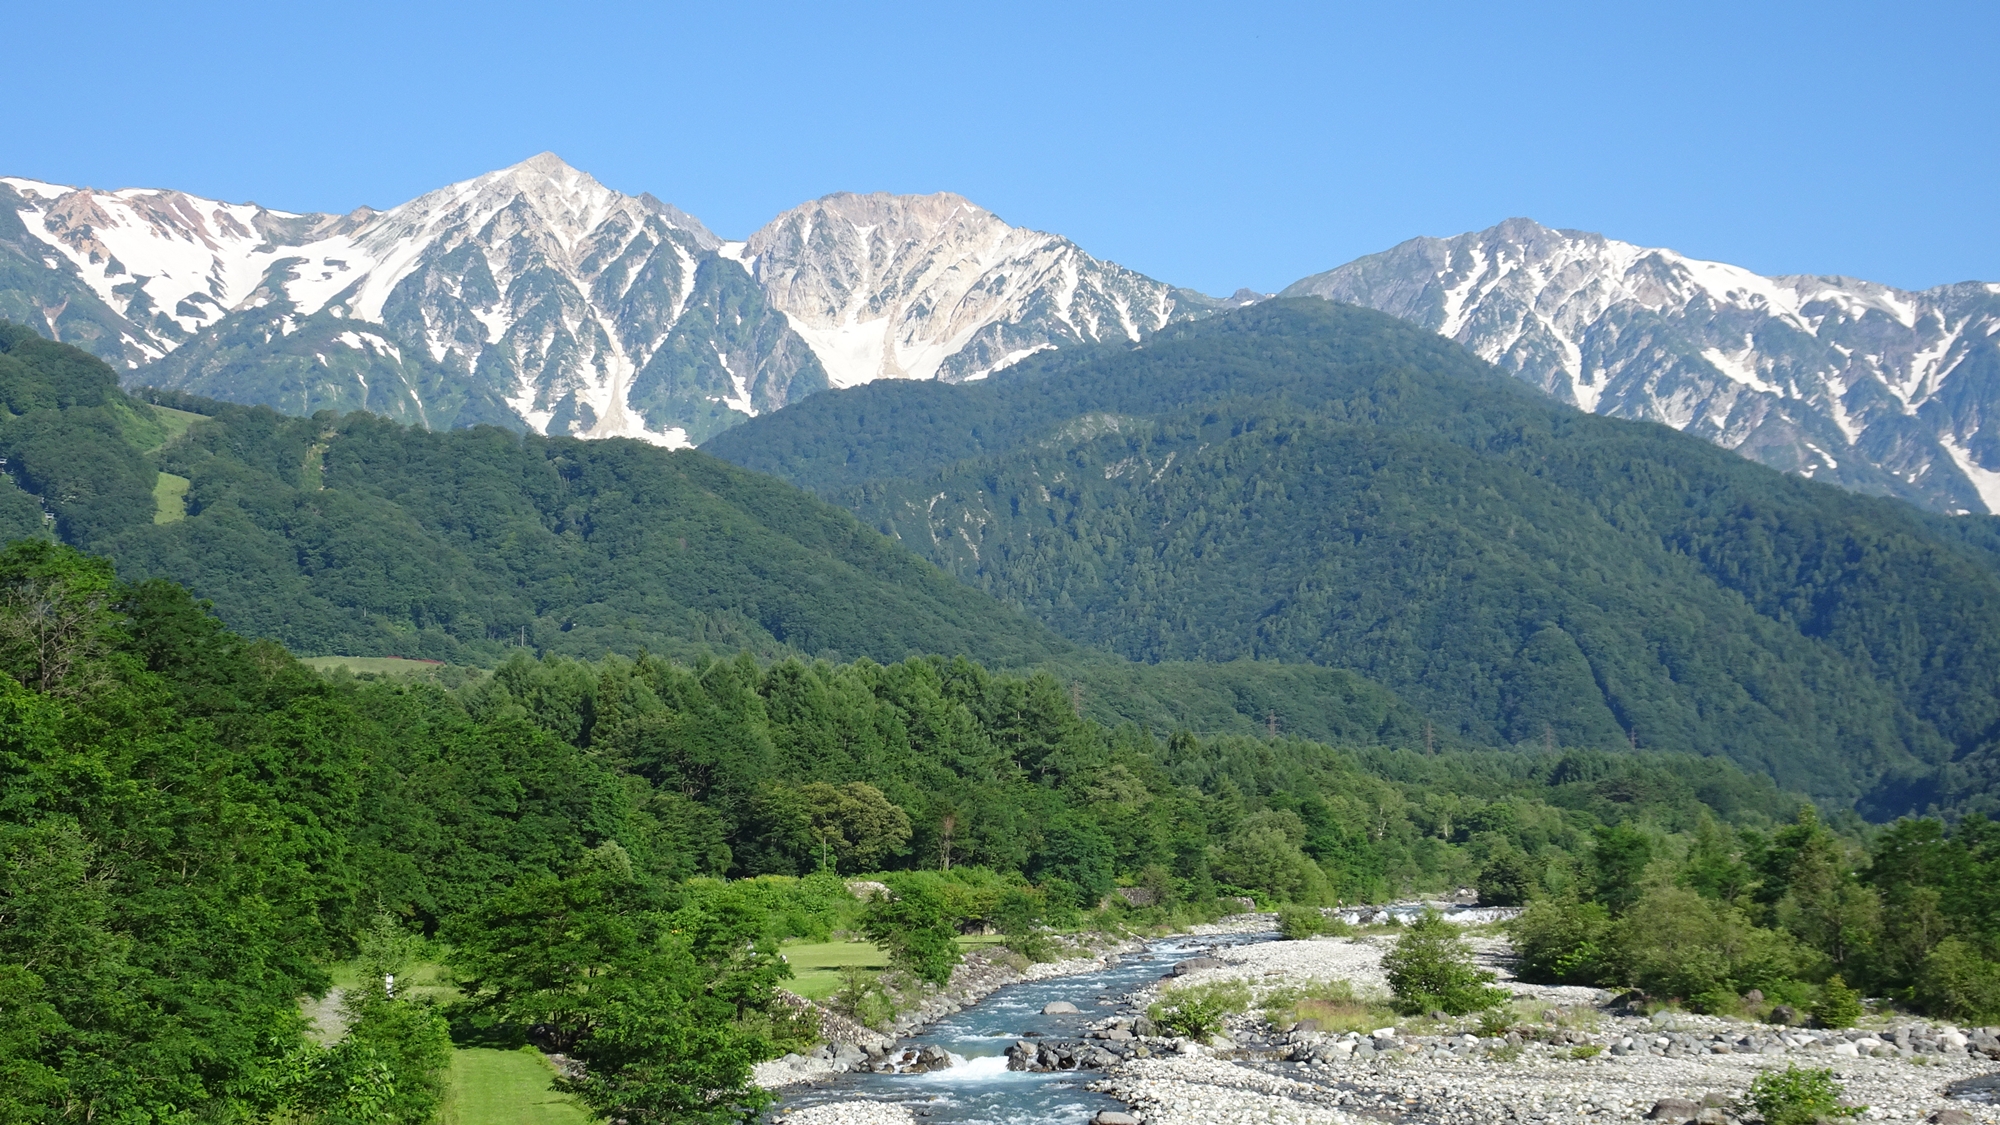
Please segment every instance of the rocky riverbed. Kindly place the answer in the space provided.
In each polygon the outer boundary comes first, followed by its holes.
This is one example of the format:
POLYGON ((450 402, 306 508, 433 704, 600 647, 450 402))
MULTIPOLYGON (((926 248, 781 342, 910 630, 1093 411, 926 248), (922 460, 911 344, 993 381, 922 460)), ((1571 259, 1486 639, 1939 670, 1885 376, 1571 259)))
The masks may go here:
MULTIPOLYGON (((1474 945, 1516 998, 1516 1020, 1501 1034, 1480 1035, 1473 1020, 1424 1020, 1354 1032, 1270 1024, 1255 1004, 1210 1045, 1162 1036, 1144 1014, 1163 988, 1231 980, 1245 983, 1257 999, 1314 982, 1345 981, 1361 996, 1386 993, 1380 960, 1395 938, 1390 935, 1225 945, 1192 952, 1171 975, 1122 995, 1088 1002, 1084 980, 1075 999, 1087 1009, 1072 1038, 1017 1039, 1006 1051, 1010 1070, 1067 1071, 1130 1107, 1132 1119, 1152 1125, 1232 1125, 1241 1122, 1443 1125, 1607 1125, 1615 1121, 1737 1125, 1749 1114, 1738 1105, 1759 1071, 1793 1065, 1834 1070, 1851 1104, 1868 1106, 1864 1121, 1933 1121, 1943 1125, 2000 1125, 2000 1080, 1983 1095, 1963 1096, 1965 1083, 2000 1071, 2000 1030, 1905 1019, 1853 1031, 1813 1030, 1670 1012, 1648 1015, 1612 1007, 1613 996, 1596 989, 1535 986, 1509 978, 1505 941, 1476 937, 1474 945)), ((907 1107, 859 1099, 814 1107, 784 1120, 809 1125, 866 1125, 913 1120, 907 1107)), ((845 1060, 854 1069, 918 1070, 948 1061, 878 1049, 845 1060)), ((1191 936, 1219 937, 1270 928, 1269 916, 1234 918, 1191 936)), ((1093 971, 1091 958, 1044 972, 1093 971)))
MULTIPOLYGON (((1475 943, 1530 1018, 1500 1035, 1479 1036, 1469 1020, 1331 1034, 1310 1026, 1276 1028, 1254 1012, 1233 1020, 1216 1047, 1136 1034, 1102 1041, 1104 1053, 1119 1055, 1093 1087, 1123 1100, 1149 1125, 1232 1125, 1236 1122, 1346 1122, 1364 1118, 1456 1125, 1491 1122, 1562 1125, 1644 1119, 1730 1125, 1756 1073, 1789 1065, 1833 1068, 1854 1104, 1869 1105, 1864 1120, 1927 1120, 1944 1110, 1947 1122, 2000 1124, 2000 1107, 1950 1095, 1953 1085, 2000 1069, 2000 1029, 1959 1028, 1917 1020, 1858 1031, 1815 1031, 1668 1012, 1647 1016, 1611 1011, 1601 990, 1534 986, 1506 978, 1505 943, 1489 939, 1475 943)), ((1310 981, 1347 980, 1362 996, 1384 988, 1379 961, 1393 937, 1267 943, 1217 951, 1174 983, 1242 980, 1257 996, 1310 981)), ((1099 1034, 1142 1028, 1140 1014, 1161 988, 1156 985, 1128 996, 1125 1011, 1099 1028, 1099 1034)))

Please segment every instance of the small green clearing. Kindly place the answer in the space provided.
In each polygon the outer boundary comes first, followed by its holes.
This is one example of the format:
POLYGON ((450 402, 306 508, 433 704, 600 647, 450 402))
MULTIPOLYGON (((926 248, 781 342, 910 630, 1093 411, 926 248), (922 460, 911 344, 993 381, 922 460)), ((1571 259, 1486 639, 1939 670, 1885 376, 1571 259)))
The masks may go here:
MULTIPOLYGON (((450 983, 445 967, 440 963, 429 961, 418 961, 408 966, 398 978, 395 990, 397 997, 409 999, 427 997, 439 1003, 444 1003, 459 999, 462 995, 456 986, 450 983)), ((360 984, 359 965, 355 960, 333 965, 329 970, 333 985, 343 990, 355 988, 360 984)))
MULTIPOLYGON (((884 951, 869 942, 820 942, 782 945, 781 952, 793 970, 794 977, 780 985, 797 995, 816 1000, 826 1000, 839 988, 841 969, 853 966, 877 972, 888 967, 888 958, 884 951)), ((958 938, 961 949, 998 944, 1003 938, 979 936, 958 938)))
POLYGON ((191 412, 151 404, 152 420, 164 430, 165 436, 154 449, 161 448, 182 436, 196 423, 207 420, 207 416, 191 412))
POLYGON ((823 1000, 831 996, 839 987, 841 969, 852 965, 876 972, 887 967, 887 954, 870 942, 823 942, 784 945, 781 952, 792 968, 795 977, 781 985, 791 992, 810 999, 823 1000))
POLYGON ((443 663, 398 657, 317 656, 300 658, 301 662, 320 671, 329 671, 337 667, 344 667, 352 674, 372 673, 378 675, 425 675, 447 667, 443 663))
POLYGON ((191 482, 188 478, 165 472, 158 472, 153 491, 156 507, 153 519, 154 524, 167 524, 186 519, 186 498, 191 482))
POLYGON ((546 1059, 535 1049, 508 1050, 473 1048, 453 1051, 449 1087, 440 1116, 442 1125, 587 1125, 591 1116, 569 1098, 550 1088, 556 1073, 546 1059))

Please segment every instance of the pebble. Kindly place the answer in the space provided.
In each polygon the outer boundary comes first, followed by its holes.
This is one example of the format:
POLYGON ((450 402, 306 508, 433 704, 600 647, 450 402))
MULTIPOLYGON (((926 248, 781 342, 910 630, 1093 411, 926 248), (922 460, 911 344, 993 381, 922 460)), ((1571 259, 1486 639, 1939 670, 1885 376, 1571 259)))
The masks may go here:
POLYGON ((779 1119, 787 1125, 914 1125, 916 1115, 909 1107, 870 1100, 854 1100, 826 1103, 779 1115, 779 1119))

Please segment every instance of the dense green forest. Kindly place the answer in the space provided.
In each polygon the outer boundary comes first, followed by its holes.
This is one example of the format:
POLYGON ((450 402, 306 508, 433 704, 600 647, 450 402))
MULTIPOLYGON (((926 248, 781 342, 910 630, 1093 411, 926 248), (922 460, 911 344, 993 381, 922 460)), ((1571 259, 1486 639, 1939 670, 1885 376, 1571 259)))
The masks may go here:
POLYGON ((1253 733, 1276 711, 1290 734, 1377 743, 1422 728, 1425 716, 1353 672, 1261 662, 1139 665, 1084 649, 960 584, 857 524, 849 514, 789 487, 693 452, 672 453, 635 443, 544 439, 492 428, 432 434, 360 414, 302 419, 179 395, 139 402, 118 391, 114 373, 90 355, 0 324, 0 471, 0 536, 44 535, 114 556, 124 574, 172 578, 210 600, 232 628, 309 654, 398 655, 488 666, 518 648, 573 655, 734 653, 893 660, 918 652, 962 653, 997 667, 1049 667, 1081 693, 1087 712, 1109 722, 1132 719, 1154 730, 1253 733))
MULTIPOLYGON (((1338 748, 1299 740, 1152 734, 1086 720, 1053 676, 999 676, 961 658, 850 662, 513 659, 465 687, 315 674, 272 642, 238 638, 183 589, 160 580, 121 582, 104 560, 29 540, 0 554, 0 1121, 426 1121, 450 1042, 517 1044, 531 1034, 590 1065, 569 1088, 600 1114, 722 1121, 758 1102, 747 1067, 813 1034, 772 1002, 785 937, 824 937, 846 873, 883 873, 939 927, 995 924, 1026 948, 1051 925, 1155 925, 1211 910, 1217 894, 1312 905, 1476 886, 1488 901, 1533 901, 1521 937, 1544 974, 1639 984, 1716 1008, 1743 986, 1812 1003, 1840 997, 1838 976, 1950 1013, 1994 1010, 1994 833, 1986 821, 1906 821, 1868 837, 1849 813, 1838 833, 1769 782, 1711 756, 1338 748), (329 963, 356 954, 377 974, 398 944, 426 935, 442 942, 464 997, 443 1007, 365 983, 349 996, 350 1033, 331 1048, 309 1040, 297 1001, 327 988, 329 963), (1633 936, 1690 917, 1729 938, 1732 961, 1672 963, 1633 936), (1159 904, 1137 911, 1105 892, 1125 883, 1155 890, 1159 904)), ((897 917, 884 910, 866 921, 895 940, 897 917)))
POLYGON ((1668 428, 1591 416, 1548 401, 1448 342, 1377 313, 1314 301, 1276 301, 1167 331, 1144 347, 1060 354, 975 386, 885 383, 819 396, 715 438, 706 450, 816 489, 966 581, 1033 614, 1071 639, 1139 661, 1267 659, 1347 668, 1383 685, 1472 744, 1644 747, 1726 757, 1792 788, 1884 818, 1913 810, 1996 808, 1996 738, 2000 738, 2000 581, 1989 519, 1950 521, 1771 471, 1668 428))

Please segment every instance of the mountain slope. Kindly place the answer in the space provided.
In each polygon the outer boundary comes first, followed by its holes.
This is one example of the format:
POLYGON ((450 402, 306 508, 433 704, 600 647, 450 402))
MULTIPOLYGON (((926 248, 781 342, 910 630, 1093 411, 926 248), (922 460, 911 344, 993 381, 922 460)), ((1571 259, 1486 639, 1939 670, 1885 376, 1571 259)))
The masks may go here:
POLYGON ((1385 311, 1451 338, 1561 400, 1595 413, 1662 422, 1771 466, 1869 493, 1902 497, 1941 512, 2000 512, 2000 427, 1986 425, 2000 398, 2000 284, 1964 283, 1914 293, 1841 277, 1762 277, 1732 266, 1517 219, 1447 240, 1423 237, 1292 284, 1282 296, 1316 296, 1385 311))
POLYGON ((1314 301, 1279 301, 1165 332, 1142 350, 1080 353, 1024 366, 1020 376, 964 387, 875 386, 816 398, 718 438, 709 450, 815 486, 968 582, 1027 609, 1068 636, 1140 660, 1261 658, 1348 667, 1391 688, 1474 742, 1648 747, 1725 755, 1795 786, 1892 814, 1957 791, 2000 733, 2000 572, 1916 511, 1774 473, 1668 429, 1588 416, 1551 402, 1442 339, 1372 312, 1314 301))
POLYGON ((768 299, 810 343, 837 387, 850 387, 882 378, 976 380, 1038 352, 1062 346, 1116 340, 1135 343, 1175 321, 1212 311, 1226 304, 1091 258, 1065 238, 1010 226, 962 197, 947 192, 924 196, 833 194, 788 211, 729 251, 749 266, 768 299))
POLYGON ((1076 648, 1021 614, 968 589, 809 494, 694 452, 513 434, 493 427, 432 434, 364 415, 300 419, 161 391, 153 396, 186 410, 127 398, 102 362, 13 325, 0 329, 0 539, 50 536, 113 555, 127 577, 166 576, 198 590, 233 627, 314 653, 405 655, 490 664, 524 644, 544 652, 587 656, 751 651, 894 660, 913 653, 966 654, 999 666, 1048 668, 1072 683, 1086 713, 1108 723, 1135 722, 1152 731, 1263 732, 1270 710, 1285 713, 1287 733, 1353 745, 1420 744, 1432 723, 1382 687, 1344 670, 1250 662, 1222 665, 1138 665, 1076 648))
POLYGON ((724 243, 698 221, 649 195, 625 196, 547 154, 431 193, 383 212, 363 208, 346 215, 295 214, 142 188, 108 192, 0 178, 0 314, 82 347, 123 368, 128 385, 151 385, 301 414, 362 409, 435 430, 484 423, 586 437, 626 436, 678 448, 823 389, 887 378, 974 380, 1041 350, 1111 339, 1136 342, 1169 323, 1228 305, 1097 260, 1056 236, 1014 228, 958 196, 831 195, 786 212, 742 243, 724 243))

